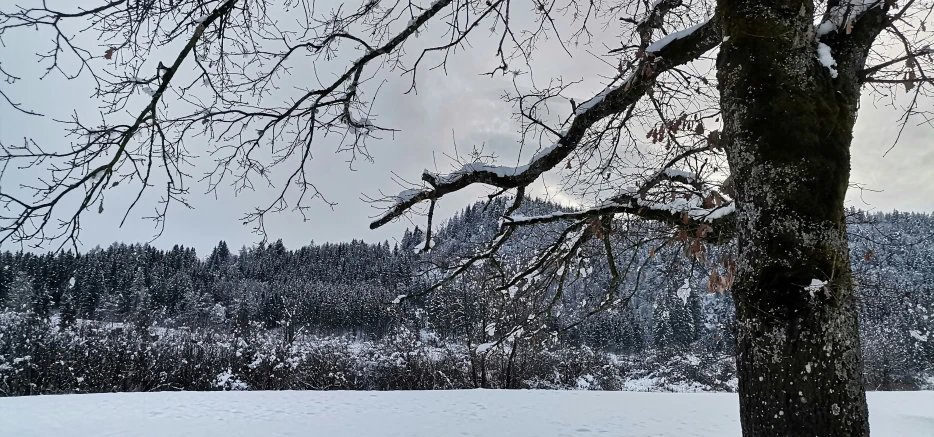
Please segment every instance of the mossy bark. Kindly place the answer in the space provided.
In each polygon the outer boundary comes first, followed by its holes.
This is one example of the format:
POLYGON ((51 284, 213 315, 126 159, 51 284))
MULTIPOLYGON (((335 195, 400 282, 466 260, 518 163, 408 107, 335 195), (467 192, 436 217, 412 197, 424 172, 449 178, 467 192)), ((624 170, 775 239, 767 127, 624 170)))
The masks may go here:
POLYGON ((726 151, 735 183, 739 272, 733 290, 737 316, 737 359, 742 429, 745 436, 869 436, 868 415, 861 371, 859 340, 844 216, 844 198, 849 182, 850 146, 858 102, 859 86, 852 69, 842 69, 836 78, 817 60, 813 21, 814 7, 812 1, 748 0, 721 0, 718 8, 725 41, 722 45, 717 64, 726 151))

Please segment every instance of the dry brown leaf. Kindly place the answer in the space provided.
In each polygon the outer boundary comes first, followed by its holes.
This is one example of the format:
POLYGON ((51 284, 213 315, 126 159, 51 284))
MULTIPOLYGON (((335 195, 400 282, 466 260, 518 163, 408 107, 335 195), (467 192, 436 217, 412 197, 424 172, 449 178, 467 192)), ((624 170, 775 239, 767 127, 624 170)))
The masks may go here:
POLYGON ((701 253, 703 249, 701 244, 699 240, 695 240, 690 247, 691 253, 696 256, 700 253, 701 253))
POLYGON ((692 257, 692 249, 690 244, 686 244, 682 246, 682 255, 684 258, 688 258, 692 257))
POLYGON ((874 250, 873 249, 869 249, 864 255, 864 261, 866 262, 870 262, 872 259, 874 254, 874 250))
MULTIPOLYGON (((645 77, 647 77, 651 76, 654 72, 653 64, 649 63, 645 65, 644 72, 645 77)), ((649 91, 651 91, 651 88, 649 88, 649 91)))
POLYGON ((600 217, 589 217, 587 221, 590 232, 597 238, 603 240, 606 236, 604 232, 600 217))
POLYGON ((717 291, 719 287, 720 283, 720 276, 717 268, 712 268, 708 279, 707 290, 709 293, 713 293, 717 291))
POLYGON ((685 230, 681 230, 676 238, 676 241, 680 241, 682 242, 687 240, 687 233, 685 230))
POLYGON ((113 53, 114 55, 114 49, 112 48, 106 49, 104 57, 109 60, 112 59, 113 53))

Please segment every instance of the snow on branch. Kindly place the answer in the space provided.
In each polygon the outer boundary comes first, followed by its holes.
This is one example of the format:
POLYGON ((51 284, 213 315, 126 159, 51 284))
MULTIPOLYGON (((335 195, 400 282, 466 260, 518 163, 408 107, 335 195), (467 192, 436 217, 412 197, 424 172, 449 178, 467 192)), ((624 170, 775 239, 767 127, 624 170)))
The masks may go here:
POLYGON ((661 172, 666 176, 670 178, 678 178, 683 179, 687 181, 693 181, 697 179, 696 174, 682 170, 671 168, 667 168, 661 172))
POLYGON ((690 36, 708 24, 709 20, 697 24, 686 29, 670 33, 657 41, 652 43, 646 48, 646 52, 651 53, 657 53, 661 51, 673 41, 686 38, 690 36))
POLYGON ((655 57, 647 57, 642 59, 633 73, 619 86, 606 88, 594 98, 583 104, 584 110, 578 112, 569 126, 553 145, 540 151, 525 165, 514 167, 495 166, 477 162, 467 164, 458 170, 447 175, 439 175, 429 172, 424 172, 421 179, 432 188, 406 192, 390 199, 393 203, 385 212, 370 224, 370 229, 376 229, 402 215, 417 203, 428 200, 435 200, 474 184, 484 184, 506 190, 528 186, 544 173, 554 168, 572 153, 578 146, 591 126, 608 116, 621 112, 641 99, 654 84, 657 77, 675 67, 691 62, 721 43, 721 32, 718 20, 713 18, 692 28, 691 32, 671 41, 661 48, 655 57))
POLYGON ((847 35, 851 32, 852 26, 863 14, 873 8, 883 6, 885 0, 842 0, 838 5, 828 7, 825 13, 822 22, 818 25, 816 33, 818 38, 833 32, 839 32, 842 28, 847 35))
POLYGON ((471 173, 480 172, 488 172, 500 177, 513 176, 521 174, 527 171, 539 161, 548 156, 559 145, 556 143, 551 146, 542 149, 531 158, 528 164, 513 167, 509 166, 502 166, 488 165, 478 161, 464 165, 461 169, 447 175, 437 175, 425 169, 422 179, 432 185, 445 184, 450 184, 454 182, 459 178, 471 173))
POLYGON ((703 224, 714 224, 714 232, 705 236, 715 238, 729 233, 730 226, 725 224, 725 220, 735 212, 735 203, 731 202, 708 208, 703 207, 703 199, 697 196, 692 196, 690 200, 678 197, 669 202, 660 202, 643 200, 636 194, 637 190, 632 189, 596 207, 570 212, 556 212, 551 214, 527 217, 520 215, 512 215, 506 218, 504 224, 508 226, 520 226, 552 222, 564 220, 577 220, 589 217, 611 214, 628 214, 637 215, 646 219, 665 222, 695 228, 703 224))
POLYGON ((575 115, 581 115, 603 101, 610 93, 619 89, 627 87, 631 85, 630 83, 634 77, 635 73, 631 74, 618 85, 612 84, 592 98, 577 106, 575 110, 575 115))

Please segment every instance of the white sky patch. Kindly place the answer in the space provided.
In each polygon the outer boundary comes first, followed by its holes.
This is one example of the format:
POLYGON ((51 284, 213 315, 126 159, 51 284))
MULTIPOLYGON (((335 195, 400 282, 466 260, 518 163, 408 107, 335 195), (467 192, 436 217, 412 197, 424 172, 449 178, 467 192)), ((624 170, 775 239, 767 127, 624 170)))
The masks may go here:
POLYGON ((543 175, 542 181, 533 184, 527 194, 541 197, 559 205, 572 208, 582 208, 584 204, 582 200, 564 190, 562 186, 554 184, 549 182, 550 175, 543 175))

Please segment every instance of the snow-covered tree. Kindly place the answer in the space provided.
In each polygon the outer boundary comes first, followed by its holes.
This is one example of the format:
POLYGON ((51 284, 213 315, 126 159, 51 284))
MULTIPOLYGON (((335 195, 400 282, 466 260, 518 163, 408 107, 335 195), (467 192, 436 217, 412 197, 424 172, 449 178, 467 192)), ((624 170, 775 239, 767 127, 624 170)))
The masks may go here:
POLYGON ((12 275, 12 280, 9 285, 4 304, 8 308, 14 311, 21 312, 28 312, 32 310, 35 297, 35 292, 32 279, 25 272, 16 272, 12 275))

